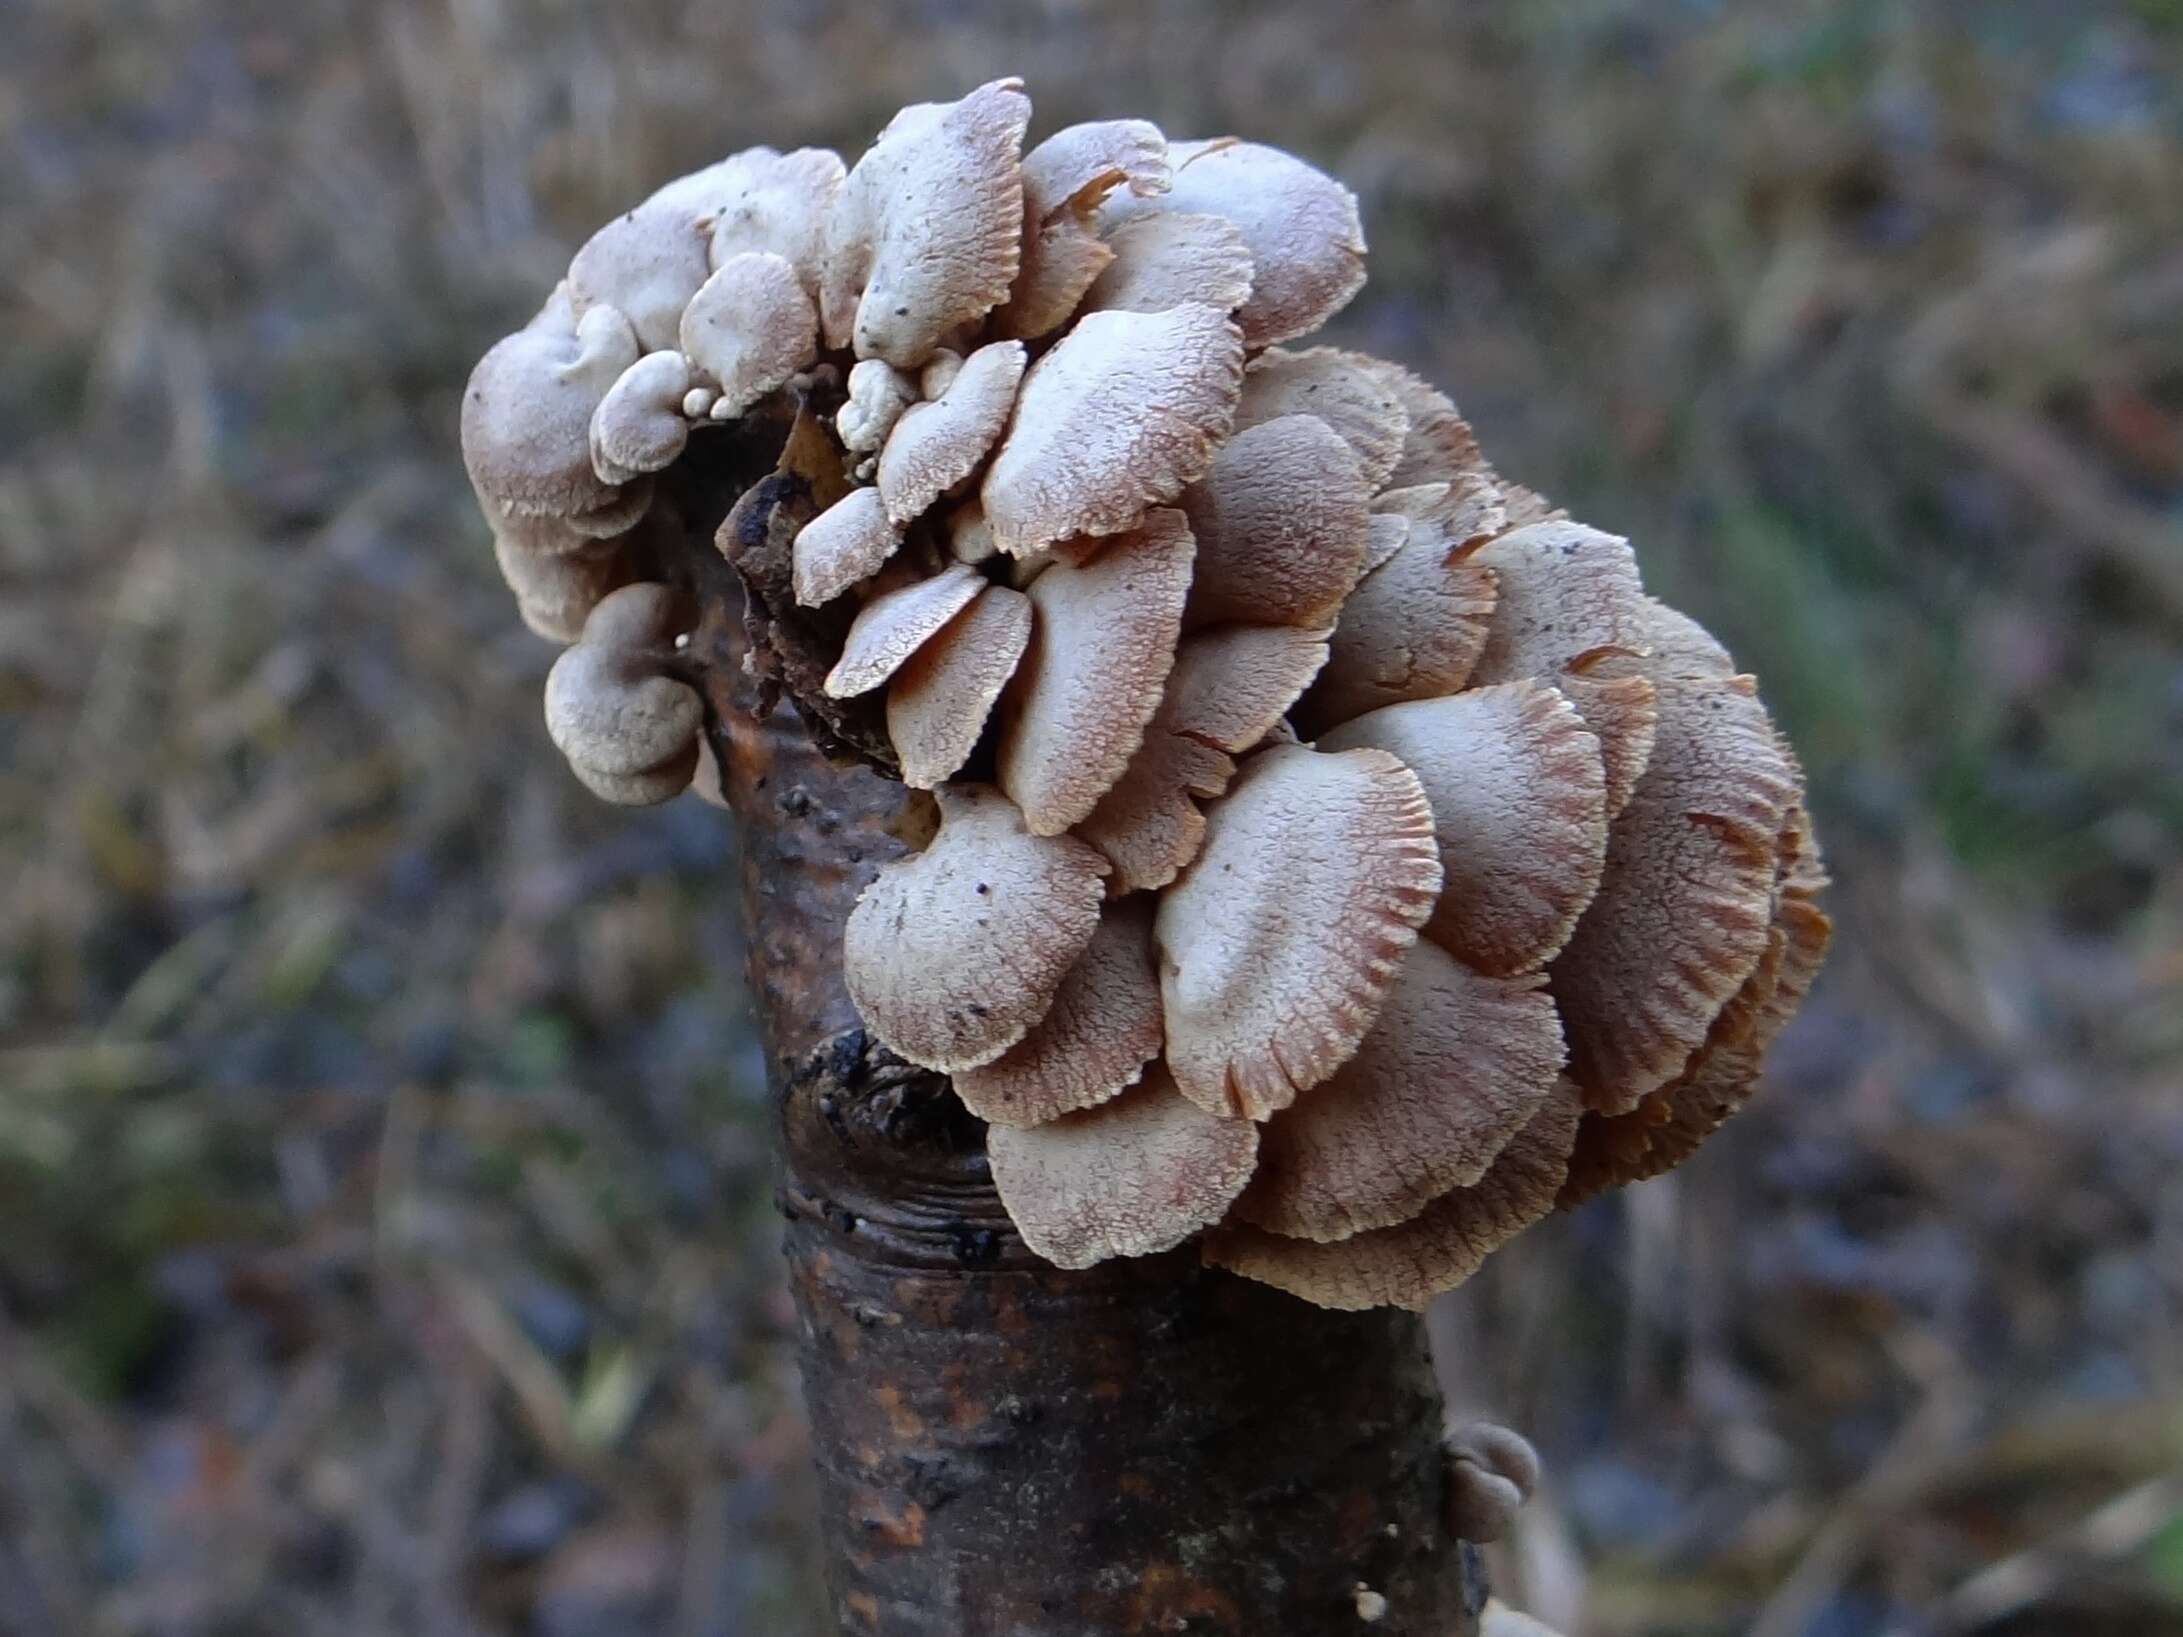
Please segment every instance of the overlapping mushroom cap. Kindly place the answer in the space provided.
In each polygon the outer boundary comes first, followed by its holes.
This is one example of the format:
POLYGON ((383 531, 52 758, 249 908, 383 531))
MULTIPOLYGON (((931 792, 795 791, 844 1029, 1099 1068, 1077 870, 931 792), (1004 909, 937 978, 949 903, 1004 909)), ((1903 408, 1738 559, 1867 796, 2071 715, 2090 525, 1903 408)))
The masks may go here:
POLYGON ((1751 1094, 1766 1047, 1809 987, 1829 933, 1800 772, 1745 677, 1707 634, 1645 594, 1631 548, 1497 477, 1451 402, 1397 366, 1338 348, 1299 346, 1362 286, 1365 240, 1348 190, 1290 154, 1233 139, 1175 143, 1141 120, 1080 124, 1025 147, 1031 107, 1015 81, 900 113, 856 164, 759 148, 669 185, 588 243, 545 312, 481 362, 464 409, 465 455, 510 578, 534 626, 581 642, 555 671, 554 732, 588 784, 613 800, 661 800, 689 777, 698 703, 672 665, 675 598, 637 585, 649 482, 723 424, 787 395, 822 417, 839 480, 794 539, 782 613, 832 635, 806 708, 866 700, 887 771, 938 798, 938 832, 923 852, 881 871, 848 922, 843 971, 871 1032, 903 1058, 941 1072, 986 1122, 992 1178, 1028 1245, 1065 1267, 1168 1249, 1202 1232, 1207 1259, 1327 1306, 1420 1305, 1556 1206, 1675 1165, 1751 1094))

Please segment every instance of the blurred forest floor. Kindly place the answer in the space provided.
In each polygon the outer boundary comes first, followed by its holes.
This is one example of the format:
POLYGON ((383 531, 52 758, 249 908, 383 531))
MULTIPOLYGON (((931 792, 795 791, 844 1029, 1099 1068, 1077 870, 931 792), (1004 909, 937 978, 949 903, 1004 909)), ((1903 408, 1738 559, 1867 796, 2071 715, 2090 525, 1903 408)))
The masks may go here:
POLYGON ((1364 195, 1374 279, 1336 336, 1409 362, 1455 392, 1503 468, 1638 541, 1649 580, 1729 639, 1806 754, 1837 876, 1838 954, 1757 1105, 1686 1171, 1531 1234, 1435 1316, 1457 1397, 1534 1432, 1552 1469, 1502 1583, 1571 1634, 2174 1633, 2183 1627, 2183 174, 2183 5, 2000 0, 1570 0, 1332 6, 1177 0, 572 6, 560 0, 25 0, 0 21, 0 1632, 7 1637, 816 1637, 804 1464, 722 817, 691 799, 633 815, 589 801, 546 743, 536 698, 551 653, 516 624, 458 467, 454 407, 471 360, 529 311, 588 229, 668 175, 753 141, 861 146, 896 104, 1024 73, 1039 122, 1143 112, 1182 136, 1237 131, 1298 148, 1364 195))

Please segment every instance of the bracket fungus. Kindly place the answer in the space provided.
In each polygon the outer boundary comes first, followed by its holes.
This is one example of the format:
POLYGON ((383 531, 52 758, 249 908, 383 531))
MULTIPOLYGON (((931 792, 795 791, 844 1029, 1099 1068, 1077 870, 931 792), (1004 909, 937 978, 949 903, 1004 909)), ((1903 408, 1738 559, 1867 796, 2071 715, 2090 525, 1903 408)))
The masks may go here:
POLYGON ((708 586, 660 544, 710 526, 748 592, 752 668, 843 750, 934 796, 940 821, 922 850, 879 870, 846 925, 842 972, 870 1035, 907 1062, 944 1075, 981 1120, 997 1193, 1032 1250, 1067 1267, 1200 1241, 1205 1260, 1327 1306, 1421 1305, 1549 1211, 1677 1164, 1753 1094, 1767 1047, 1807 992, 1830 932, 1800 771, 1747 677, 1703 629, 1646 595, 1633 548, 1497 474, 1452 401, 1396 364, 1307 340, 1363 286, 1365 242, 1355 198, 1301 158, 1234 138, 1174 142, 1140 119, 1072 125, 1026 147, 1032 107, 1016 80, 899 113, 861 158, 755 148, 668 185, 588 241, 544 310, 479 363, 463 405, 463 452, 507 577, 533 627, 572 643, 548 681, 548 727, 581 780, 614 801, 660 801, 692 782, 712 693, 678 644, 708 586), (723 498, 715 451, 769 440, 778 472, 723 498))

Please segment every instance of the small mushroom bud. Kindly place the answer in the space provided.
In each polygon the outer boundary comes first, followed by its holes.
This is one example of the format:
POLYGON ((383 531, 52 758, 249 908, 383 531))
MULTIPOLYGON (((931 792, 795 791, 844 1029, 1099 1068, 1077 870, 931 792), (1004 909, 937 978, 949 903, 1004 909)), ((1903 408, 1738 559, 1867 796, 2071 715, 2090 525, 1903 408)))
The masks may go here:
POLYGON ((836 431, 845 449, 857 454, 877 453, 905 410, 919 398, 918 382, 879 359, 866 359, 852 367, 847 382, 848 399, 836 413, 836 431))
POLYGON ((1447 1527, 1456 1538, 1483 1545, 1505 1539, 1519 1511, 1535 1491, 1540 1477, 1539 1457, 1529 1441, 1508 1428, 1481 1421, 1466 1424, 1451 1434, 1445 1447, 1448 1462, 1447 1527))
POLYGON ((696 770, 703 706, 694 688, 669 672, 677 635, 684 629, 684 612, 669 587, 646 583, 627 586, 599 602, 585 622, 580 640, 559 657, 548 676, 544 709, 549 734, 583 784, 605 799, 624 805, 647 805, 667 800, 688 787, 696 770))

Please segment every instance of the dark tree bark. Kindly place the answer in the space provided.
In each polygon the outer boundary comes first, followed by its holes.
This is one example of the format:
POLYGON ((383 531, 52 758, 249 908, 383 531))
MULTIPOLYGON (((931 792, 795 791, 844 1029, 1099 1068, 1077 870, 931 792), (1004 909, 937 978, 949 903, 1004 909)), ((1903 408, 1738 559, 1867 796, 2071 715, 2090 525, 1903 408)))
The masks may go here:
MULTIPOLYGON (((801 1364, 821 1479, 822 1531, 835 1619, 843 1632, 912 1637, 1071 1637, 1142 1632, 1291 1637, 1381 1632, 1410 1637, 1468 1637, 1485 1594, 1474 1553, 1446 1533, 1442 1408, 1415 1315, 1329 1313, 1198 1263, 1193 1249, 1071 1273, 1043 1264, 1015 1236, 986 1175, 981 1128, 937 1076, 900 1062, 865 1033, 843 985, 839 948, 846 914, 878 867, 920 843, 931 803, 866 767, 829 762, 799 719, 746 664, 741 590, 698 522, 726 506, 691 503, 692 539, 677 572, 696 592, 702 616, 691 657, 710 704, 709 736, 739 833, 752 983, 781 1123, 786 1251, 801 1324, 801 1364)), ((812 503, 789 478, 739 504, 720 531, 722 552, 755 551, 812 503)))

